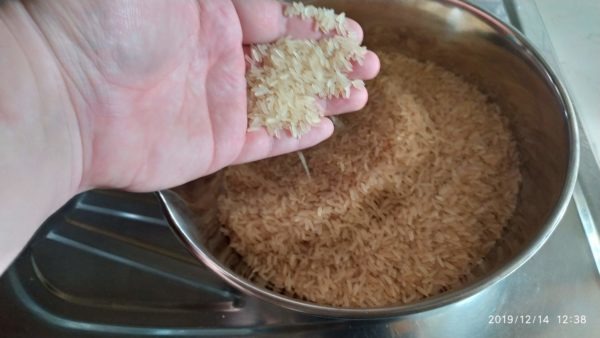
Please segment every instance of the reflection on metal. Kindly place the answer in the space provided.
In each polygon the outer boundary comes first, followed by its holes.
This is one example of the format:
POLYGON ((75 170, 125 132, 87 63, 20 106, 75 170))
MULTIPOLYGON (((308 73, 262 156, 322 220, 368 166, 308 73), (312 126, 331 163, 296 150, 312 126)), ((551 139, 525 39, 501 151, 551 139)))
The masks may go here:
MULTIPOLYGON (((586 236, 592 253, 595 258, 596 266, 600 274, 600 174, 600 159, 596 157, 581 122, 581 118, 576 116, 578 127, 580 143, 580 161, 578 177, 578 181, 573 195, 586 236)), ((536 5, 535 1, 520 1, 512 6, 507 6, 507 12, 509 7, 516 8, 521 11, 524 24, 522 28, 530 39, 557 73, 561 75, 561 68, 554 53, 554 49, 536 5)), ((582 106, 577 101, 577 95, 573 95, 573 100, 578 111, 585 109, 596 109, 596 107, 582 106)))
POLYGON ((581 187, 579 183, 575 186, 574 196, 574 200, 576 204, 583 228, 587 236, 591 251, 594 257, 597 271, 600 277, 600 235, 597 229, 597 223, 593 216, 581 187))
MULTIPOLYGON (((94 322, 74 320, 70 318, 57 315, 48 311, 37 303, 25 289, 23 284, 14 270, 9 270, 5 276, 8 280, 13 288, 15 294, 18 298, 36 317, 56 327, 73 330, 79 336, 87 334, 91 334, 95 335, 100 334, 106 337, 106 335, 118 335, 129 336, 133 335, 146 336, 187 336, 191 337, 210 336, 251 335, 253 331, 251 329, 237 328, 188 328, 150 327, 108 324, 94 322)), ((62 333, 61 337, 66 337, 62 333)))

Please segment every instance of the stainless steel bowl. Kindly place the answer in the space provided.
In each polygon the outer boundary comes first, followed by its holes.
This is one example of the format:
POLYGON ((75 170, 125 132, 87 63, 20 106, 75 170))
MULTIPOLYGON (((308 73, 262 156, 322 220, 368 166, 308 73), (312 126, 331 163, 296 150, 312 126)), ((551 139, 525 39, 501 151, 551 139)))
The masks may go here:
POLYGON ((227 238, 221 234, 216 217, 216 198, 220 185, 219 173, 158 194, 167 216, 175 232, 191 252, 230 284, 246 293, 287 308, 315 315, 351 318, 365 318, 399 316, 435 309, 472 296, 509 275, 534 255, 554 230, 566 209, 574 186, 578 163, 578 140, 572 104, 559 80, 531 45, 521 34, 486 12, 464 2, 453 0, 346 0, 342 1, 318 1, 323 5, 343 11, 363 25, 367 45, 372 34, 377 34, 382 43, 412 57, 434 61, 476 84, 499 104, 509 119, 517 140, 521 158, 523 180, 516 212, 499 242, 486 258, 488 264, 474 272, 478 277, 462 287, 412 304, 364 309, 338 308, 323 306, 289 297, 271 289, 265 281, 250 281, 247 277, 249 270, 237 254, 229 247, 227 238))

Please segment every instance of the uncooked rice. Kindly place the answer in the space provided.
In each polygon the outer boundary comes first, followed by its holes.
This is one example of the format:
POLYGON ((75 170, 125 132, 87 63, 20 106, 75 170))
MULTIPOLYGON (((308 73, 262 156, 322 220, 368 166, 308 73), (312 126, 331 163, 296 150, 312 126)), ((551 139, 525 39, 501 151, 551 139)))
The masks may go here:
POLYGON ((500 108, 472 85, 432 63, 420 62, 397 53, 379 52, 383 71, 369 86, 370 100, 365 110, 339 118, 344 128, 338 128, 331 138, 319 146, 303 152, 312 172, 312 179, 307 178, 298 162, 298 157, 292 154, 226 169, 224 174, 225 188, 219 199, 219 217, 233 247, 258 276, 289 295, 320 304, 341 307, 366 308, 413 302, 455 288, 469 279, 470 272, 492 248, 515 209, 520 179, 516 146, 500 108))
POLYGON ((350 34, 345 25, 345 13, 336 14, 333 9, 317 7, 310 5, 307 6, 299 2, 294 2, 293 4, 287 7, 284 14, 289 17, 298 16, 305 20, 310 19, 314 20, 315 30, 318 30, 324 33, 334 32, 342 36, 349 36, 350 34))
POLYGON ((332 10, 295 3, 287 8, 286 15, 314 19, 316 29, 326 32, 336 32, 336 35, 316 40, 296 40, 286 37, 280 39, 273 43, 252 45, 248 59, 250 67, 246 75, 248 86, 248 108, 249 130, 253 131, 264 127, 270 135, 279 137, 285 129, 294 137, 299 137, 309 131, 312 126, 319 123, 324 114, 323 106, 318 103, 318 98, 348 97, 352 87, 364 88, 363 80, 350 80, 347 75, 352 69, 352 61, 362 63, 366 50, 357 39, 349 34, 345 27, 345 18, 344 14, 336 15, 332 10))

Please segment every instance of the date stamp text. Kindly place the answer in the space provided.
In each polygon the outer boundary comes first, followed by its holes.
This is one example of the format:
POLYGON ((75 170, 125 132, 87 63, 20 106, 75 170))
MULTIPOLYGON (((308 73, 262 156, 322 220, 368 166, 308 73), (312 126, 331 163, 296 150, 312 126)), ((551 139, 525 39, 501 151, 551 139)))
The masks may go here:
POLYGON ((488 316, 488 324, 493 325, 544 325, 548 324, 571 325, 585 325, 588 319, 586 315, 578 314, 559 314, 555 315, 545 314, 496 314, 488 316))

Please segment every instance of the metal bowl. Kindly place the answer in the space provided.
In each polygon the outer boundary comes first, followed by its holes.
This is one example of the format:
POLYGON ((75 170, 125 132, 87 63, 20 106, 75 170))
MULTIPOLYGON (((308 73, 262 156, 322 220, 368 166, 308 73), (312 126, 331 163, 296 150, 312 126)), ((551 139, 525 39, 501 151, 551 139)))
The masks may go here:
POLYGON ((237 253, 228 247, 228 240, 219 230, 220 226, 216 219, 216 196, 221 185, 219 173, 158 194, 165 212, 175 232, 190 251, 210 268, 233 286, 246 293, 287 308, 314 315, 350 318, 366 318, 400 316, 438 308, 471 296, 508 276, 534 255, 552 233, 565 211, 574 187, 578 163, 578 140, 572 104, 565 90, 556 76, 527 40, 518 32, 479 8, 457 0, 347 0, 343 1, 319 1, 324 5, 344 12, 361 23, 365 31, 365 42, 369 47, 369 37, 378 33, 378 41, 403 53, 418 59, 431 60, 474 83, 497 102, 509 119, 518 144, 523 179, 516 212, 499 241, 486 258, 487 265, 478 267, 473 272, 477 277, 459 288, 411 304, 365 309, 327 307, 289 297, 270 288, 267 282, 247 279, 249 270, 237 253))

